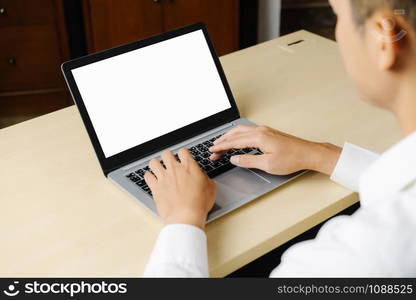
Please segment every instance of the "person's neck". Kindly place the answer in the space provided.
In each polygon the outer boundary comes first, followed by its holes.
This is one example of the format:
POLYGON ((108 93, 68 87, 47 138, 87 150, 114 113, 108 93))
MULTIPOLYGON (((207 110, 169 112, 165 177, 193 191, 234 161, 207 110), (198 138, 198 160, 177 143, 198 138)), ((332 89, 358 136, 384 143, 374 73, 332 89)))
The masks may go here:
POLYGON ((393 111, 400 123, 401 128, 405 136, 409 135, 416 131, 416 77, 410 75, 407 80, 403 80, 398 94, 395 100, 395 106, 393 111))

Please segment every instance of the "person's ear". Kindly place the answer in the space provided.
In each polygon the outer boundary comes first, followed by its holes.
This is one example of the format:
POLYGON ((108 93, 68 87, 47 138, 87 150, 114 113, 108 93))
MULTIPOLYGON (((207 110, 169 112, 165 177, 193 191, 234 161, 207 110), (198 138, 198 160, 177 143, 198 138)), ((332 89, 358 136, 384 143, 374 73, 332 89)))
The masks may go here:
POLYGON ((371 57, 376 60, 375 62, 380 70, 391 70, 397 65, 399 58, 401 47, 401 40, 405 37, 407 33, 401 25, 401 20, 395 15, 390 12, 376 12, 369 20, 367 24, 367 38, 370 39, 371 51, 371 57))

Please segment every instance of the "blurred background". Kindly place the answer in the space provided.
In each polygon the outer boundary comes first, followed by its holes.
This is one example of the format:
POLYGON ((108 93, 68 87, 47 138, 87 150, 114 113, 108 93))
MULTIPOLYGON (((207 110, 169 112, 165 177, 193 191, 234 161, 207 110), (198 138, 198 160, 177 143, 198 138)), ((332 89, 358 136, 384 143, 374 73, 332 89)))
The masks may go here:
POLYGON ((221 56, 277 37, 301 29, 305 29, 334 40, 335 17, 330 8, 327 0, 0 0, 0 129, 74 104, 73 103, 60 72, 61 62, 74 58, 201 21, 206 23, 213 40, 217 53, 221 56))

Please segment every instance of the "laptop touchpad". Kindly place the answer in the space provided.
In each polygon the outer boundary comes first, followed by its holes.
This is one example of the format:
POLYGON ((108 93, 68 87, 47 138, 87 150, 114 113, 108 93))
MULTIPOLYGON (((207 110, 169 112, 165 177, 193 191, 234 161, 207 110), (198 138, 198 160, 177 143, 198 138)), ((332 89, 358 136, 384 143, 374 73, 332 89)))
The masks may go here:
POLYGON ((222 207, 226 206, 234 202, 241 201, 248 197, 253 198, 263 193, 264 189, 270 186, 270 183, 252 171, 245 169, 240 168, 236 168, 222 175, 215 178, 217 185, 217 196, 216 203, 222 207))

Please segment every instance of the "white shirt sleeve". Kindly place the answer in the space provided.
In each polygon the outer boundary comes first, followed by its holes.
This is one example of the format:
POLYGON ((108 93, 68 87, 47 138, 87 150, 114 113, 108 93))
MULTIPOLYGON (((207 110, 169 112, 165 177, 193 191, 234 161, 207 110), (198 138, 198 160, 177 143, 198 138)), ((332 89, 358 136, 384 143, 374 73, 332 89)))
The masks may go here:
POLYGON ((363 148, 354 145, 349 143, 345 143, 344 147, 341 153, 340 157, 332 174, 331 179, 339 184, 356 192, 358 192, 358 187, 359 179, 361 175, 371 164, 379 158, 379 155, 363 148))
POLYGON ((158 237, 149 261, 145 269, 144 277, 209 277, 208 267, 207 240, 204 231, 194 226, 182 224, 172 224, 164 227, 161 231, 158 237))
POLYGON ((415 213, 416 209, 416 193, 402 192, 373 206, 360 208, 354 215, 337 217, 327 222, 321 229, 315 239, 299 243, 293 246, 283 254, 281 264, 271 273, 270 277, 412 277, 416 276, 416 243, 414 236, 416 225, 415 213))

